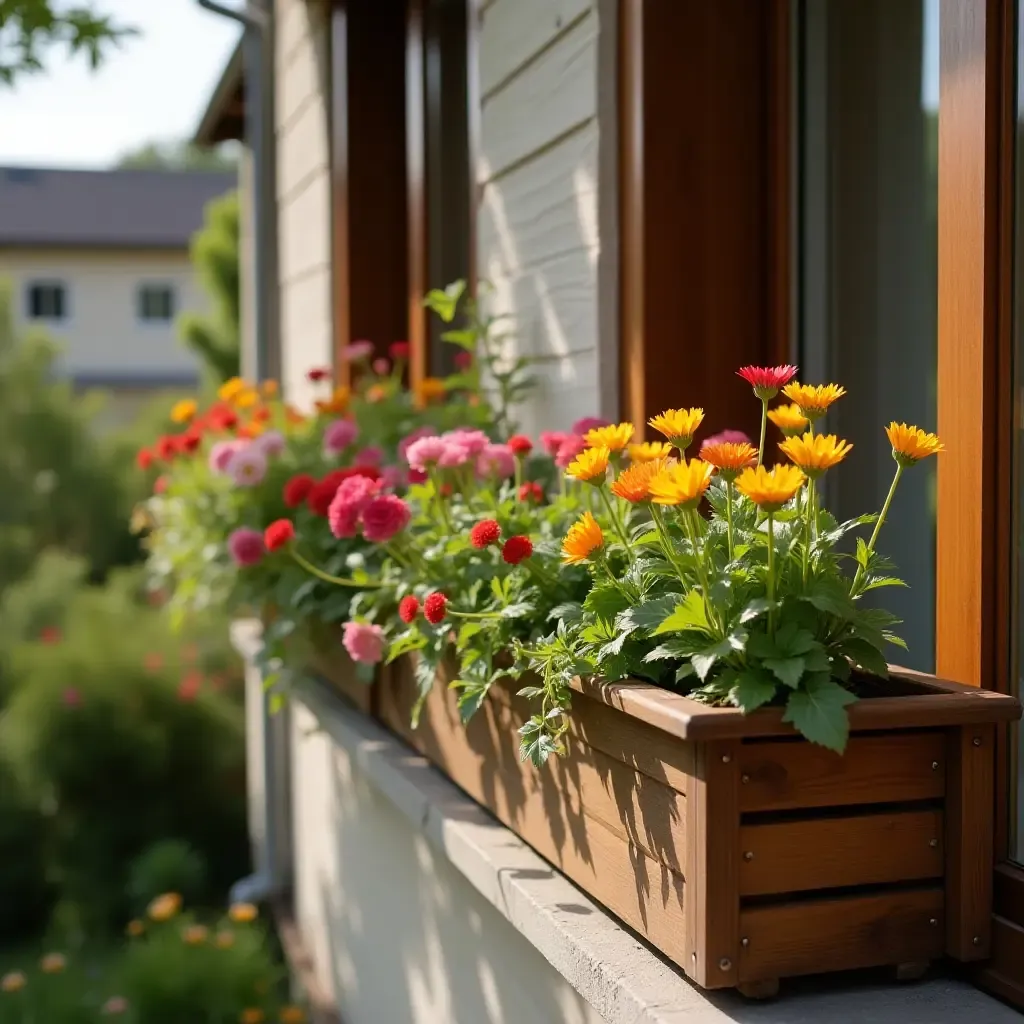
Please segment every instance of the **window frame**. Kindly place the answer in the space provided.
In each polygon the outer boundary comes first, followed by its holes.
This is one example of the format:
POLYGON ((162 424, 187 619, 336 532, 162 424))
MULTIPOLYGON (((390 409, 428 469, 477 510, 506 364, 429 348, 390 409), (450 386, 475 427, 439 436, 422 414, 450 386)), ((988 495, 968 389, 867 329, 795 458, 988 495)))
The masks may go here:
POLYGON ((164 328, 173 324, 178 313, 178 290, 174 282, 160 281, 143 281, 136 284, 135 297, 135 319, 138 324, 148 329, 155 329, 164 328), (155 292, 160 291, 169 296, 169 313, 166 318, 146 316, 144 307, 147 292, 155 292))
POLYGON ((70 287, 66 280, 58 278, 34 278, 26 281, 24 288, 24 307, 25 319, 32 323, 59 325, 65 325, 71 321, 70 287), (61 314, 57 316, 37 315, 33 314, 33 292, 37 289, 52 289, 60 294, 62 310, 61 314))

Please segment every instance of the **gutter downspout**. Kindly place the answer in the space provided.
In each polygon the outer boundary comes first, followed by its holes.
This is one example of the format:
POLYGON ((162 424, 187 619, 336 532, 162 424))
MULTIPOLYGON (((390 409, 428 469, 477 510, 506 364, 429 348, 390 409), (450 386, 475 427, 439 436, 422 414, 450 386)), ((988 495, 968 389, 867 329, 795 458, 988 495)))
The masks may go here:
MULTIPOLYGON (((272 0, 248 0, 243 8, 232 8, 213 0, 196 0, 202 8, 240 23, 243 27, 243 63, 245 79, 246 139, 252 155, 253 202, 252 206, 254 287, 253 315, 254 353, 252 375, 258 381, 280 377, 278 306, 277 297, 278 266, 274 91, 274 48, 272 0)), ((274 724, 278 724, 270 709, 271 694, 261 687, 264 847, 264 864, 257 872, 236 882, 230 889, 231 902, 262 902, 286 888, 282 859, 277 848, 278 832, 288 823, 276 820, 278 755, 274 741, 274 724)))

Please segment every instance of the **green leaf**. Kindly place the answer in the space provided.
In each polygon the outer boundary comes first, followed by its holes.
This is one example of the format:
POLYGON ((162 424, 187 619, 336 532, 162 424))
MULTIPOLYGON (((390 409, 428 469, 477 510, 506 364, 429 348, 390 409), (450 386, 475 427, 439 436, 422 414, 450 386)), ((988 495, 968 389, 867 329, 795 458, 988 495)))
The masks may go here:
POLYGON ((899 578, 890 576, 881 576, 879 577, 871 577, 863 589, 866 591, 879 588, 896 586, 901 587, 908 587, 907 583, 899 578))
POLYGON ((857 699, 854 695, 834 681, 826 680, 806 689, 797 690, 790 694, 783 720, 791 723, 808 740, 840 753, 845 749, 849 732, 849 722, 846 707, 857 699))
POLYGON ((480 633, 483 627, 479 622, 474 622, 470 621, 465 623, 461 626, 457 635, 456 643, 456 647, 460 649, 466 646, 473 637, 480 633))
POLYGON ((776 683, 768 674, 759 672, 755 670, 746 670, 739 675, 729 693, 730 700, 745 713, 749 713, 759 707, 767 703, 774 697, 776 690, 776 683))
POLYGON ((400 656, 411 651, 423 649, 427 642, 426 637, 415 628, 409 630, 395 638, 389 645, 387 654, 386 663, 390 664, 400 656))
POLYGON ((533 686, 526 686, 517 691, 517 695, 529 699, 535 699, 543 696, 545 691, 543 687, 533 686))
POLYGON ((866 671, 882 678, 888 678, 888 667, 885 657, 874 645, 859 637, 850 637, 842 642, 841 647, 843 654, 860 667, 866 671))
POLYGON ((804 654, 815 646, 816 642, 812 633, 793 622, 786 622, 775 633, 774 642, 779 651, 790 656, 796 656, 804 654))
POLYGON ((675 674, 675 682, 680 682, 694 674, 693 665, 687 662, 678 667, 675 674))
POLYGON ((659 635, 664 633, 692 629, 709 632, 710 628, 706 615, 703 598, 699 592, 694 589, 689 592, 681 603, 677 603, 673 611, 663 619, 653 631, 653 635, 659 635))
POLYGON ((636 629, 653 630, 663 622, 676 606, 679 600, 679 595, 673 594, 655 598, 624 610, 617 616, 616 625, 620 628, 631 632, 636 629))
POLYGON ((799 599, 807 602, 820 611, 845 619, 852 617, 856 613, 856 608, 843 585, 836 580, 820 579, 814 582, 805 594, 799 595, 799 599))
POLYGON ((610 623, 614 621, 618 613, 629 607, 630 601, 614 584, 600 584, 592 588, 583 603, 583 608, 598 618, 610 623))
POLYGON ((780 659, 764 659, 763 664, 776 678, 791 689, 796 689, 805 670, 805 660, 801 657, 797 656, 780 659))
POLYGON ((711 669, 718 660, 728 656, 733 653, 735 649, 729 638, 727 638, 693 655, 690 660, 695 672, 703 683, 711 669))
POLYGON ((518 602, 508 605, 501 609, 501 617, 507 619, 512 619, 530 616, 535 610, 533 605, 528 602, 518 602))
POLYGON ((772 603, 765 598, 755 598, 745 605, 740 614, 739 620, 742 625, 753 620, 765 613, 771 608, 772 603))
POLYGON ((475 349, 477 341, 477 333, 472 329, 462 329, 460 330, 452 330, 444 332, 440 335, 442 340, 456 345, 470 351, 475 349))
POLYGON ((581 604, 574 602, 565 602, 554 607, 548 615, 548 620, 559 620, 568 623, 572 623, 580 621, 583 610, 581 604))
POLYGON ((688 658, 695 653, 701 651, 706 643, 706 635, 693 633, 670 638, 654 648, 644 656, 643 661, 648 663, 656 661, 677 658, 688 658))

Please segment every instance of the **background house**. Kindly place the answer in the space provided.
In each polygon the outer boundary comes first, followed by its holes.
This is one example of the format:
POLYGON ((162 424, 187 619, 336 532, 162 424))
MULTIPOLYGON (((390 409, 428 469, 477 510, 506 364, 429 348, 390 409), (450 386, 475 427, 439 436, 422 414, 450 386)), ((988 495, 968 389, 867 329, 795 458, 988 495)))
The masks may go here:
POLYGON ((18 167, 0 169, 0 276, 11 281, 13 311, 17 324, 44 326, 62 348, 58 370, 82 387, 102 386, 113 396, 104 416, 109 423, 129 421, 155 389, 193 386, 198 380, 198 362, 178 338, 174 321, 182 310, 205 310, 208 301, 196 281, 188 250, 191 235, 202 225, 205 203, 235 187, 235 176, 231 173, 142 170, 81 171, 18 167))

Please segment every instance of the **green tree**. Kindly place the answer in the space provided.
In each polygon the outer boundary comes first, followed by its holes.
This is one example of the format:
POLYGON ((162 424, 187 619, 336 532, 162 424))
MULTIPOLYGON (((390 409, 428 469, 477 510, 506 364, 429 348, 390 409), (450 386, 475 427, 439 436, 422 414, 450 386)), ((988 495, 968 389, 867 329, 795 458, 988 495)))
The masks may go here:
POLYGON ((197 170, 216 170, 231 171, 237 169, 237 154, 228 147, 207 148, 198 146, 189 141, 156 142, 152 141, 121 156, 116 164, 116 168, 127 169, 197 170))
POLYGON ((43 52, 54 46, 64 46, 71 57, 84 54, 91 68, 97 68, 108 50, 136 32, 135 28, 117 23, 110 17, 96 12, 92 3, 68 3, 63 0, 0 0, 0 83, 9 87, 20 76, 41 71, 43 52))
POLYGON ((239 243, 240 213, 238 192, 234 191, 207 204, 204 225, 193 237, 191 245, 191 259, 203 287, 210 299, 212 308, 209 314, 183 313, 179 319, 179 331, 186 344, 203 360, 217 383, 239 374, 240 365, 240 288, 239 243))

